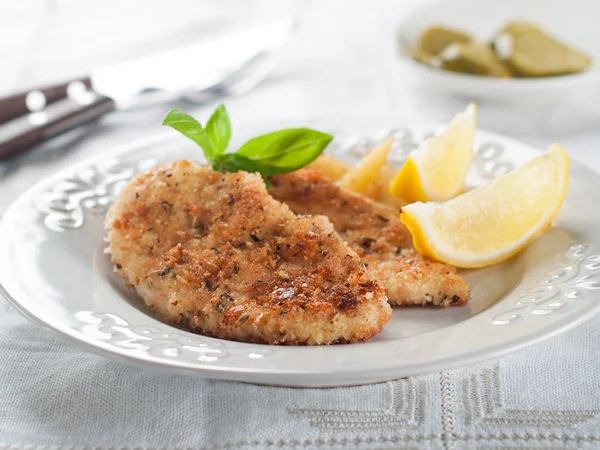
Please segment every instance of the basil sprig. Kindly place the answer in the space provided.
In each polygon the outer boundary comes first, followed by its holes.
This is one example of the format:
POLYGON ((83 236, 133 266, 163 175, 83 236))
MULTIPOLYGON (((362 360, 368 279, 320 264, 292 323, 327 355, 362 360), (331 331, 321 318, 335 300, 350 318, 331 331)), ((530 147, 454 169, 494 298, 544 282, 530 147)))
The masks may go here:
POLYGON ((220 105, 213 113, 204 127, 194 118, 178 109, 171 110, 164 119, 163 124, 177 130, 200 146, 211 167, 215 170, 223 172, 236 172, 241 170, 260 174, 266 182, 269 176, 292 172, 307 165, 316 159, 333 139, 331 135, 307 128, 294 128, 284 129, 253 138, 244 144, 235 153, 225 153, 231 137, 231 123, 224 105, 220 105))

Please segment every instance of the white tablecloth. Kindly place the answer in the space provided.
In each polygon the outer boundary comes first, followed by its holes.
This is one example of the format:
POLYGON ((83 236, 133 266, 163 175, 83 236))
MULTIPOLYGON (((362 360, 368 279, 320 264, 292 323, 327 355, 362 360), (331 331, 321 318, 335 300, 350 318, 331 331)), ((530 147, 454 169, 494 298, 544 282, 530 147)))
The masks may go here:
MULTIPOLYGON (((301 448, 521 449, 600 448, 600 361, 597 344, 600 337, 600 318, 592 319, 578 328, 535 347, 488 364, 363 387, 305 390, 254 386, 143 371, 73 349, 47 332, 31 325, 0 300, 0 449, 98 449, 301 448)), ((93 3, 64 0, 0 2, 0 91, 8 91, 80 73, 90 67, 147 51, 159 39, 175 41, 206 30, 234 17, 271 14, 281 11, 296 13, 302 21, 274 75, 263 85, 243 97, 226 101, 233 118, 282 119, 383 117, 398 124, 418 120, 447 120, 464 106, 464 101, 416 89, 406 83, 394 60, 393 27, 398 18, 413 2, 360 0, 285 2, 106 1, 93 3)), ((156 131, 165 110, 164 106, 141 111, 114 114, 71 143, 56 142, 0 166, 0 214, 19 193, 43 176, 74 161, 156 131)), ((591 98, 589 103, 541 108, 479 106, 479 127, 506 134, 541 147, 559 140, 574 158, 600 171, 598 108, 591 98)), ((215 105, 196 109, 201 114, 215 105)))

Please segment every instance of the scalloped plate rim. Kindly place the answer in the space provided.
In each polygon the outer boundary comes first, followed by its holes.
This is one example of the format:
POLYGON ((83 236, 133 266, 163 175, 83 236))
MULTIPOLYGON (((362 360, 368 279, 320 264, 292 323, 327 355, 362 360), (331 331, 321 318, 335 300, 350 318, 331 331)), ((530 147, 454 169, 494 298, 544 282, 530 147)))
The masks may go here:
MULTIPOLYGON (((71 343, 96 353, 140 365, 166 369, 175 369, 187 372, 191 371, 202 376, 260 383, 305 387, 351 385, 367 382, 377 382, 405 376, 458 367, 495 358, 532 345, 569 329, 586 320, 600 310, 600 302, 572 317, 556 321, 554 328, 542 327, 525 339, 518 337, 513 340, 509 339, 487 353, 478 348, 462 354, 461 358, 451 357, 447 358, 441 357, 403 368, 394 363, 371 369, 370 373, 359 367, 344 369, 346 376, 335 379, 334 375, 339 375, 339 370, 334 367, 318 370, 309 370, 267 369, 240 367, 231 367, 207 364, 189 364, 171 360, 167 364, 163 361, 153 359, 143 355, 109 350, 102 345, 95 344, 50 324, 23 306, 21 302, 12 296, 4 286, 0 283, 0 293, 20 312, 31 321, 52 331, 71 343), (264 375, 270 375, 264 379, 260 377, 264 375)), ((125 144, 103 154, 82 161, 40 181, 30 188, 10 206, 0 223, 0 230, 3 230, 22 200, 57 180, 61 180, 79 169, 140 148, 151 143, 159 143, 169 138, 169 134, 165 132, 125 144)), ((496 139, 508 144, 515 144, 537 150, 510 138, 478 130, 478 134, 488 139, 496 139)), ((583 171, 589 176, 598 177, 591 171, 574 162, 571 170, 583 171)), ((438 129, 442 124, 424 123, 418 127, 438 129)), ((444 328, 419 335, 442 333, 448 329, 444 328)), ((465 323, 475 320, 477 316, 450 327, 459 327, 465 323)), ((398 128, 408 129, 417 127, 408 124, 398 128)), ((263 346, 250 345, 255 348, 263 346)))

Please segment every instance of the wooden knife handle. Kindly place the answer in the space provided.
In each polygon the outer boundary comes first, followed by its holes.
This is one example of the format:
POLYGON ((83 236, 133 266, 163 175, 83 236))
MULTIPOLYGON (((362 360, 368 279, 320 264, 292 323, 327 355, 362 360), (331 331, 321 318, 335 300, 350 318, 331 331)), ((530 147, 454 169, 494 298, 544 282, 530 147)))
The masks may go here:
POLYGON ((79 126, 95 120, 115 109, 114 100, 85 89, 75 93, 78 95, 71 95, 48 104, 44 109, 23 115, 0 124, 0 160, 22 153, 33 146, 64 132, 71 130, 79 126))
POLYGON ((64 83, 41 88, 31 89, 27 91, 0 98, 0 124, 28 113, 42 109, 47 105, 60 99, 67 97, 68 90, 74 88, 76 89, 82 85, 87 89, 92 89, 92 84, 89 77, 83 77, 64 83))

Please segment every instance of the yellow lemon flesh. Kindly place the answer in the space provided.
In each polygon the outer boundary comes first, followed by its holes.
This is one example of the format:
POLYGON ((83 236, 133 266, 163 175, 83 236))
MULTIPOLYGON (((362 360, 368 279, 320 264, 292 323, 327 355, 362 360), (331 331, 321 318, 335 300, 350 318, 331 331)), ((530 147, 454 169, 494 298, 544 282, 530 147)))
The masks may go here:
POLYGON ((476 108, 474 104, 470 104, 464 112, 457 115, 445 130, 433 137, 424 141, 417 149, 410 153, 405 163, 394 180, 390 188, 390 193, 411 203, 418 201, 422 202, 447 200, 454 197, 463 191, 466 177, 473 159, 473 143, 476 124, 476 108))
POLYGON ((402 208, 400 219, 410 230, 415 248, 428 257, 457 267, 468 268, 482 267, 503 261, 521 250, 549 227, 562 206, 568 188, 568 158, 566 153, 559 145, 553 145, 548 151, 512 172, 496 179, 492 183, 445 202, 415 203, 402 208))
POLYGON ((393 138, 389 138, 388 140, 373 149, 355 166, 338 181, 339 186, 352 191, 366 194, 375 187, 374 184, 378 177, 381 169, 386 163, 393 143, 393 138))

